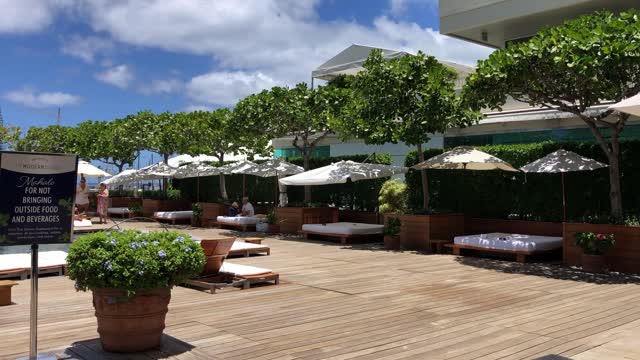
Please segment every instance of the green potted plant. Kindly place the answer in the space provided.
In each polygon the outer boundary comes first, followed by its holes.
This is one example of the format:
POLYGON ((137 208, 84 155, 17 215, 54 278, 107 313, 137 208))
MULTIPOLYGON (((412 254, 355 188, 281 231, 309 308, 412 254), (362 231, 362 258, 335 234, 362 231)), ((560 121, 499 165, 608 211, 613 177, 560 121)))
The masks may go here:
POLYGON ((201 226, 201 218, 203 213, 203 209, 201 205, 199 203, 196 203, 192 204, 192 209, 191 224, 193 227, 197 227, 201 226))
POLYGON ((130 217, 137 217, 142 216, 142 205, 137 203, 135 204, 129 205, 128 209, 130 213, 130 217))
POLYGON ((401 244, 399 233, 400 233, 401 223, 401 219, 393 217, 388 217, 387 221, 383 231, 384 237, 384 244, 386 249, 391 250, 400 250, 401 244))
POLYGON ((280 226, 276 216, 275 211, 272 211, 266 215, 266 222, 268 225, 267 233, 271 234, 279 234, 280 232, 280 226))
POLYGON ((605 259, 604 255, 615 243, 615 239, 613 234, 605 234, 588 232, 586 233, 577 233, 575 239, 575 244, 582 249, 583 252, 581 258, 582 267, 585 272, 599 273, 603 271, 605 267, 605 259))
POLYGON ((75 281, 75 289, 83 291, 91 290, 93 294, 93 302, 102 346, 106 351, 119 352, 133 352, 146 350, 160 345, 172 287, 200 273, 205 263, 205 258, 200 245, 192 240, 190 236, 176 232, 156 232, 144 233, 137 231, 120 231, 100 232, 79 237, 70 247, 67 258, 69 278, 75 281))

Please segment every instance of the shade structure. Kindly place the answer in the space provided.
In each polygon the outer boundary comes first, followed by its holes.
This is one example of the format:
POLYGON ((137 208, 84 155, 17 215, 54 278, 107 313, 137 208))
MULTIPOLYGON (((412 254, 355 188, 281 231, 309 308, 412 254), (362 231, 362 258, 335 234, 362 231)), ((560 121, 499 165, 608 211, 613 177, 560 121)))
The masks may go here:
POLYGON ((249 174, 252 170, 257 164, 250 161, 244 160, 228 164, 227 164, 219 168, 221 174, 249 174))
POLYGON ((345 183, 349 180, 354 181, 387 177, 407 172, 408 168, 396 166, 377 164, 361 163, 350 161, 341 161, 336 163, 288 177, 280 179, 279 183, 286 185, 302 186, 313 185, 323 185, 345 183))
MULTIPOLYGON (((304 172, 304 168, 280 159, 271 159, 251 168, 247 173, 251 175, 263 177, 277 177, 278 179, 286 176, 298 174, 304 172)), ((288 201, 286 189, 286 185, 279 183, 281 182, 276 181, 276 187, 275 192, 277 201, 280 207, 285 207, 288 201)))
POLYGON ((129 183, 135 181, 135 176, 138 170, 132 169, 127 169, 103 181, 106 185, 113 186, 117 186, 129 183))
POLYGON ((619 102, 610 106, 609 109, 613 109, 622 112, 638 116, 640 116, 640 93, 619 102))
POLYGON ((174 173, 173 177, 178 179, 187 178, 199 177, 204 176, 215 176, 221 174, 220 168, 206 163, 194 162, 178 167, 174 173))
POLYGON ((87 177, 107 177, 111 176, 110 174, 85 161, 79 161, 78 166, 77 173, 82 176, 87 177))
POLYGON ((475 149, 471 147, 464 146, 460 146, 415 165, 411 168, 418 170, 429 169, 453 169, 476 170, 494 170, 498 169, 506 171, 512 171, 517 172, 518 170, 505 161, 494 156, 475 149))
POLYGON ((159 163, 151 165, 141 169, 137 173, 137 180, 152 180, 157 179, 168 178, 173 177, 178 168, 168 165, 163 162, 159 162, 159 163))
POLYGON ((565 183, 564 175, 566 172, 585 171, 590 171, 609 166, 592 159, 584 157, 571 151, 560 149, 528 164, 521 167, 521 171, 536 173, 561 173, 562 187, 563 222, 566 221, 566 206, 565 183))

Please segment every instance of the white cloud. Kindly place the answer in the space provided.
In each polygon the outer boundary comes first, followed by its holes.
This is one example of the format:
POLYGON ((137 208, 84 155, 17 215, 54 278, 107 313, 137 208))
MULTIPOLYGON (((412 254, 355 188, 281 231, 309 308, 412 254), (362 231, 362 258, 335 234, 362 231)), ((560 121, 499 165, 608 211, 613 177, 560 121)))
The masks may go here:
POLYGON ((39 31, 50 25, 58 12, 71 4, 70 0, 0 0, 0 33, 25 33, 39 31))
POLYGON ((232 105, 242 98, 251 94, 278 85, 275 80, 259 72, 253 73, 239 72, 212 72, 193 77, 186 86, 188 96, 195 101, 209 104, 232 105))
POLYGON ((410 6, 415 5, 428 6, 437 11, 438 5, 438 0, 389 0, 389 11, 391 15, 396 16, 401 16, 406 14, 410 6))
POLYGON ((103 82, 117 87, 122 89, 126 89, 134 78, 134 75, 127 65, 119 65, 110 68, 102 72, 95 75, 97 79, 103 82))
POLYGON ((93 63, 97 54, 101 53, 110 52, 114 47, 113 41, 109 39, 93 36, 81 37, 83 36, 75 35, 63 41, 61 48, 62 53, 78 58, 88 63, 93 63))
POLYGON ((202 111, 211 111, 215 109, 211 106, 196 104, 191 104, 187 106, 181 110, 185 112, 202 111))
POLYGON ((184 85, 182 81, 178 79, 157 79, 151 81, 148 85, 144 85, 140 86, 139 91, 146 95, 159 94, 169 94, 177 92, 183 89, 184 85))
POLYGON ((27 107, 34 108, 60 107, 68 105, 73 105, 79 103, 82 97, 62 92, 36 92, 34 89, 26 88, 6 92, 3 97, 7 100, 27 107))

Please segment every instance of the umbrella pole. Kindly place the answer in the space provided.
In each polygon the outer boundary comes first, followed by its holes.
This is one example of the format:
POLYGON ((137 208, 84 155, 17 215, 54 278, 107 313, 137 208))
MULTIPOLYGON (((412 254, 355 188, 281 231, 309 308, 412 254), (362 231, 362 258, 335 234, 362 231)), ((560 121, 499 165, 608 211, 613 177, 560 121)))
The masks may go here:
POLYGON ((242 196, 244 197, 246 196, 245 189, 246 180, 246 176, 247 175, 243 174, 242 183, 242 196))
POLYGON ((562 194, 563 212, 563 222, 566 222, 566 205, 565 186, 565 176, 564 172, 561 173, 562 185, 562 194))
POLYGON ((275 192, 274 207, 275 209, 278 205, 279 195, 279 186, 278 175, 276 171, 275 184, 275 192))
POLYGON ((197 202, 199 203, 200 187, 200 177, 198 172, 197 181, 197 202))

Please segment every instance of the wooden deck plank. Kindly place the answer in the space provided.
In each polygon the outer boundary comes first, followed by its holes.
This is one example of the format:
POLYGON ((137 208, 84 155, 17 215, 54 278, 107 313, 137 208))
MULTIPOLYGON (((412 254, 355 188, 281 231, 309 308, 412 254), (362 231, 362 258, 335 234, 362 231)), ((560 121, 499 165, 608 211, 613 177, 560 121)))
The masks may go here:
MULTIPOLYGON (((463 259, 448 255, 424 255, 407 252, 386 252, 378 245, 337 245, 329 242, 266 238, 263 243, 271 247, 271 255, 231 260, 236 263, 269 268, 281 274, 281 285, 258 286, 249 290, 225 289, 214 295, 177 286, 173 291, 165 334, 175 340, 169 347, 127 357, 103 353, 99 345, 90 293, 75 292, 71 281, 64 277, 45 277, 40 282, 39 346, 41 350, 65 355, 68 359, 149 358, 247 360, 298 359, 528 359, 551 354, 588 359, 598 358, 594 353, 609 357, 627 353, 636 356, 626 338, 640 335, 640 311, 634 304, 640 300, 640 277, 588 275, 555 265, 523 264, 485 259, 463 259)), ((29 282, 22 281, 13 291, 15 305, 0 307, 0 359, 12 359, 26 354, 29 340, 29 282)), ((224 229, 188 230, 199 236, 223 237, 224 229)))

